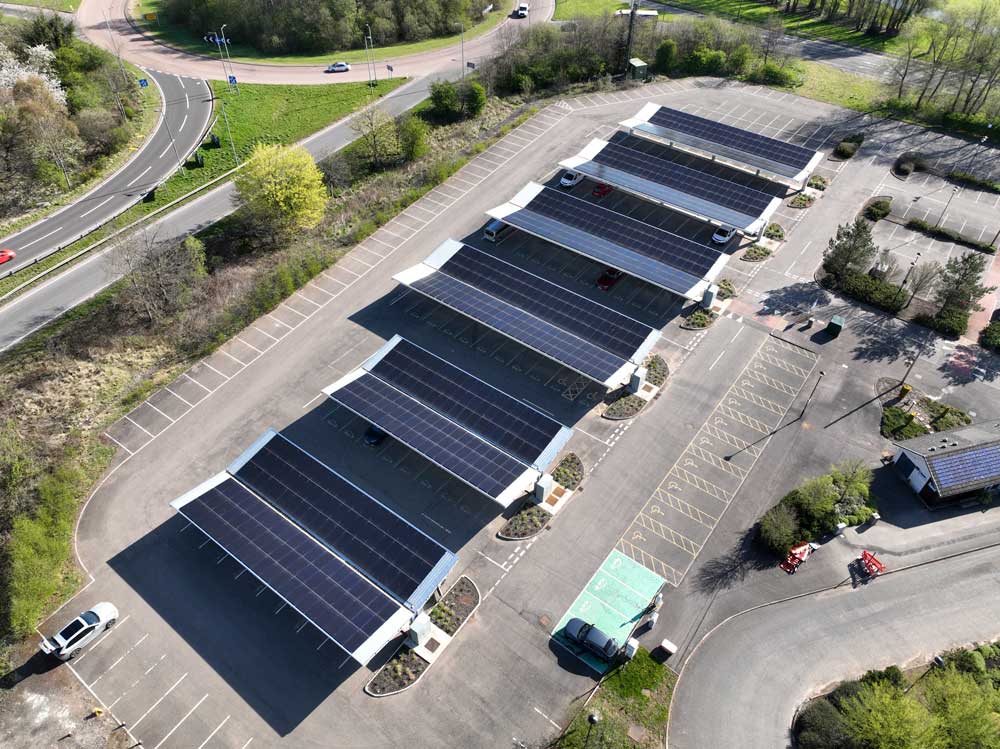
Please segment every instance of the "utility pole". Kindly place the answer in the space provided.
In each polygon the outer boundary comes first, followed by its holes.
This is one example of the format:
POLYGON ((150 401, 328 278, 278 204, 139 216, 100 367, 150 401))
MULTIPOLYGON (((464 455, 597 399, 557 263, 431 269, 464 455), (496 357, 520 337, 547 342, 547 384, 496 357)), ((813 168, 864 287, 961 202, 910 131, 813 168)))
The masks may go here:
POLYGON ((369 24, 366 24, 368 35, 368 46, 370 50, 371 60, 371 74, 375 86, 377 86, 377 75, 376 62, 374 52, 374 44, 371 29, 369 24))
POLYGON ((459 22, 460 30, 460 51, 461 73, 461 77, 464 81, 465 73, 464 41, 464 23, 459 22))
POLYGON ((224 101, 220 101, 221 109, 231 146, 236 166, 240 166, 240 161, 236 151, 229 124, 224 101))
POLYGON ((105 11, 104 15, 106 26, 112 46, 114 47, 115 52, 124 83, 128 86, 129 79, 124 66, 117 40, 113 34, 108 14, 105 11))
MULTIPOLYGON (((226 58, 229 65, 229 72, 235 82, 236 78, 232 65, 231 58, 228 46, 228 42, 224 34, 224 29, 227 24, 223 24, 221 29, 222 33, 222 42, 224 46, 226 58)), ((236 93, 239 94, 238 81, 235 84, 236 93)))
POLYGON ((369 102, 371 102, 372 92, 372 88, 375 86, 372 78, 372 69, 369 54, 369 36, 365 35, 363 39, 365 46, 365 52, 366 72, 368 76, 368 89, 367 94, 369 102))
POLYGON ((954 186, 952 192, 940 217, 938 221, 935 226, 940 227, 946 216, 948 210, 953 199, 957 193, 960 189, 960 187, 954 186))
POLYGON ((921 253, 917 252, 908 269, 900 286, 894 301, 898 302, 900 293, 902 294, 909 278, 920 257, 921 253))
POLYGON ((625 69, 624 71, 627 75, 629 61, 631 60, 631 51, 633 42, 634 30, 638 8, 638 0, 632 0, 629 15, 629 22, 626 46, 625 55, 625 69))
POLYGON ((219 34, 215 34, 215 40, 220 57, 220 61, 222 64, 224 73, 224 77, 227 83, 227 87, 230 92, 232 92, 232 85, 230 82, 230 76, 226 64, 226 60, 222 48, 220 36, 224 31, 225 25, 224 23, 219 34))
POLYGON ((127 120, 127 116, 116 86, 113 82, 112 76, 108 75, 107 74, 106 79, 116 101, 117 106, 122 118, 123 123, 127 120))

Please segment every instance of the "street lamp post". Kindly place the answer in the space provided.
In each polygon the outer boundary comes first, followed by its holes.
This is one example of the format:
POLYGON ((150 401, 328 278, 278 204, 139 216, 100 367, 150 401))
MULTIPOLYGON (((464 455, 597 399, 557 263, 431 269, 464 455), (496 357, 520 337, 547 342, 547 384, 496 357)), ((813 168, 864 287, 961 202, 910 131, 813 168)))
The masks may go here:
POLYGON ((368 46, 370 51, 372 78, 375 86, 377 86, 377 75, 376 62, 374 54, 374 44, 371 29, 369 24, 366 24, 368 35, 368 46))
POLYGON ((236 166, 240 166, 240 161, 236 151, 234 141, 232 137, 225 106, 225 102, 221 100, 221 109, 233 153, 236 166))
POLYGON ((922 253, 917 252, 908 269, 900 286, 895 299, 898 303, 900 293, 902 295, 909 277, 917 263, 922 253))
POLYGON ((224 77, 227 82, 227 87, 230 92, 232 92, 232 84, 229 82, 230 78, 226 64, 226 60, 222 48, 220 36, 224 33, 225 24, 223 24, 222 29, 219 34, 215 35, 215 40, 220 57, 220 61, 223 67, 224 77))
POLYGON ((174 137, 169 125, 169 119, 168 115, 164 110, 163 115, 163 123, 167 131, 170 138, 172 147, 176 157, 178 164, 183 164, 175 142, 174 137))
POLYGON ((821 370, 812 390, 800 413, 799 419, 804 418, 806 411, 812 400, 821 381, 825 375, 825 371, 821 370))
MULTIPOLYGON (((229 66, 229 73, 235 82, 236 79, 232 64, 230 53, 228 47, 228 42, 225 36, 224 31, 226 24, 223 24, 221 29, 222 33, 222 42, 224 46, 226 58, 229 66)), ((234 83, 237 95, 239 93, 238 82, 234 83)))
POLYGON ((935 226, 939 228, 942 224, 952 201, 955 196, 960 188, 957 186, 955 186, 938 221, 935 226))
POLYGON ((464 23, 459 23, 460 29, 460 52, 461 72, 461 76, 463 80, 465 76, 465 68, 464 45, 464 23))

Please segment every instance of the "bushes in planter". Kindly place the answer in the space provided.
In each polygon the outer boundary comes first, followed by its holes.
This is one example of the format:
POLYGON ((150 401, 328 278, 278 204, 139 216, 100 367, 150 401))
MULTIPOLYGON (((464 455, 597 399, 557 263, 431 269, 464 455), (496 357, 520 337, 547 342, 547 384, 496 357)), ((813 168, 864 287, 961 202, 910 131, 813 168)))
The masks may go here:
POLYGON ((991 254, 995 253, 996 249, 993 245, 987 242, 981 242, 949 228, 933 225, 921 219, 911 219, 906 223, 906 228, 919 232, 934 239, 942 241, 949 241, 959 245, 991 254))
POLYGON ((857 152, 864 140, 864 134, 857 133, 848 136, 840 141, 834 150, 834 154, 838 157, 844 159, 848 159, 854 156, 857 152))
POLYGON ((970 173, 956 170, 948 173, 947 178, 954 183, 985 191, 996 193, 1000 193, 1000 184, 990 179, 980 177, 970 173))
POLYGON ((766 228, 764 232, 765 237, 773 240, 780 241, 785 238, 785 233, 783 228, 778 223, 771 223, 766 228))
POLYGON ((980 333, 979 342, 983 347, 1000 353, 1000 321, 991 323, 980 333))
POLYGON ((891 207, 892 203, 891 199, 883 199, 874 201, 867 206, 865 210, 865 217, 876 222, 888 216, 891 211, 891 207))
POLYGON ((937 314, 933 315, 922 314, 915 317, 914 321, 949 337, 957 337, 963 335, 967 329, 970 315, 969 311, 953 306, 945 306, 937 314))
POLYGON ((838 280, 839 289, 844 293, 854 298, 867 303, 894 314, 902 310, 908 300, 908 293, 896 284, 879 279, 864 273, 849 271, 841 274, 838 280))
POLYGON ((743 254, 742 259, 751 262, 761 261, 769 257, 771 253, 769 249, 761 245, 754 243, 743 254))

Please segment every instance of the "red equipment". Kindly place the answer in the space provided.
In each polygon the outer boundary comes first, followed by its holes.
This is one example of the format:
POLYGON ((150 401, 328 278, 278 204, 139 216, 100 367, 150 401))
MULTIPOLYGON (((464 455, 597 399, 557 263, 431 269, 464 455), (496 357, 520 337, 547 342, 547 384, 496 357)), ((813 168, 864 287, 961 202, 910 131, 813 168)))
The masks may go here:
POLYGON ((779 565, 782 570, 789 574, 793 574, 797 569, 813 551, 813 546, 809 543, 802 543, 791 548, 786 559, 779 565))
POLYGON ((885 565, 871 552, 864 550, 859 558, 868 575, 874 577, 882 574, 885 570, 885 565))

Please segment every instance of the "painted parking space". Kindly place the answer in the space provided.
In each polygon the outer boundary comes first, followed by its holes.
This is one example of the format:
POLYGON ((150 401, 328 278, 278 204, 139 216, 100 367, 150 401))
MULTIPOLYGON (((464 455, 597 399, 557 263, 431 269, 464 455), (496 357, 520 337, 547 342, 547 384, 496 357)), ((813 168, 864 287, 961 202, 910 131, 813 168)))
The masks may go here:
POLYGON ((595 626, 621 645, 629 638, 653 599, 663 586, 664 579, 620 552, 612 550, 553 630, 553 637, 562 645, 573 652, 597 673, 603 674, 610 665, 569 641, 565 634, 565 625, 572 618, 579 618, 595 626))
POLYGON ((727 508, 734 500, 773 432, 785 423, 792 404, 810 378, 817 360, 815 353, 771 336, 764 338, 738 376, 620 538, 617 549, 675 586, 679 585, 727 508))

